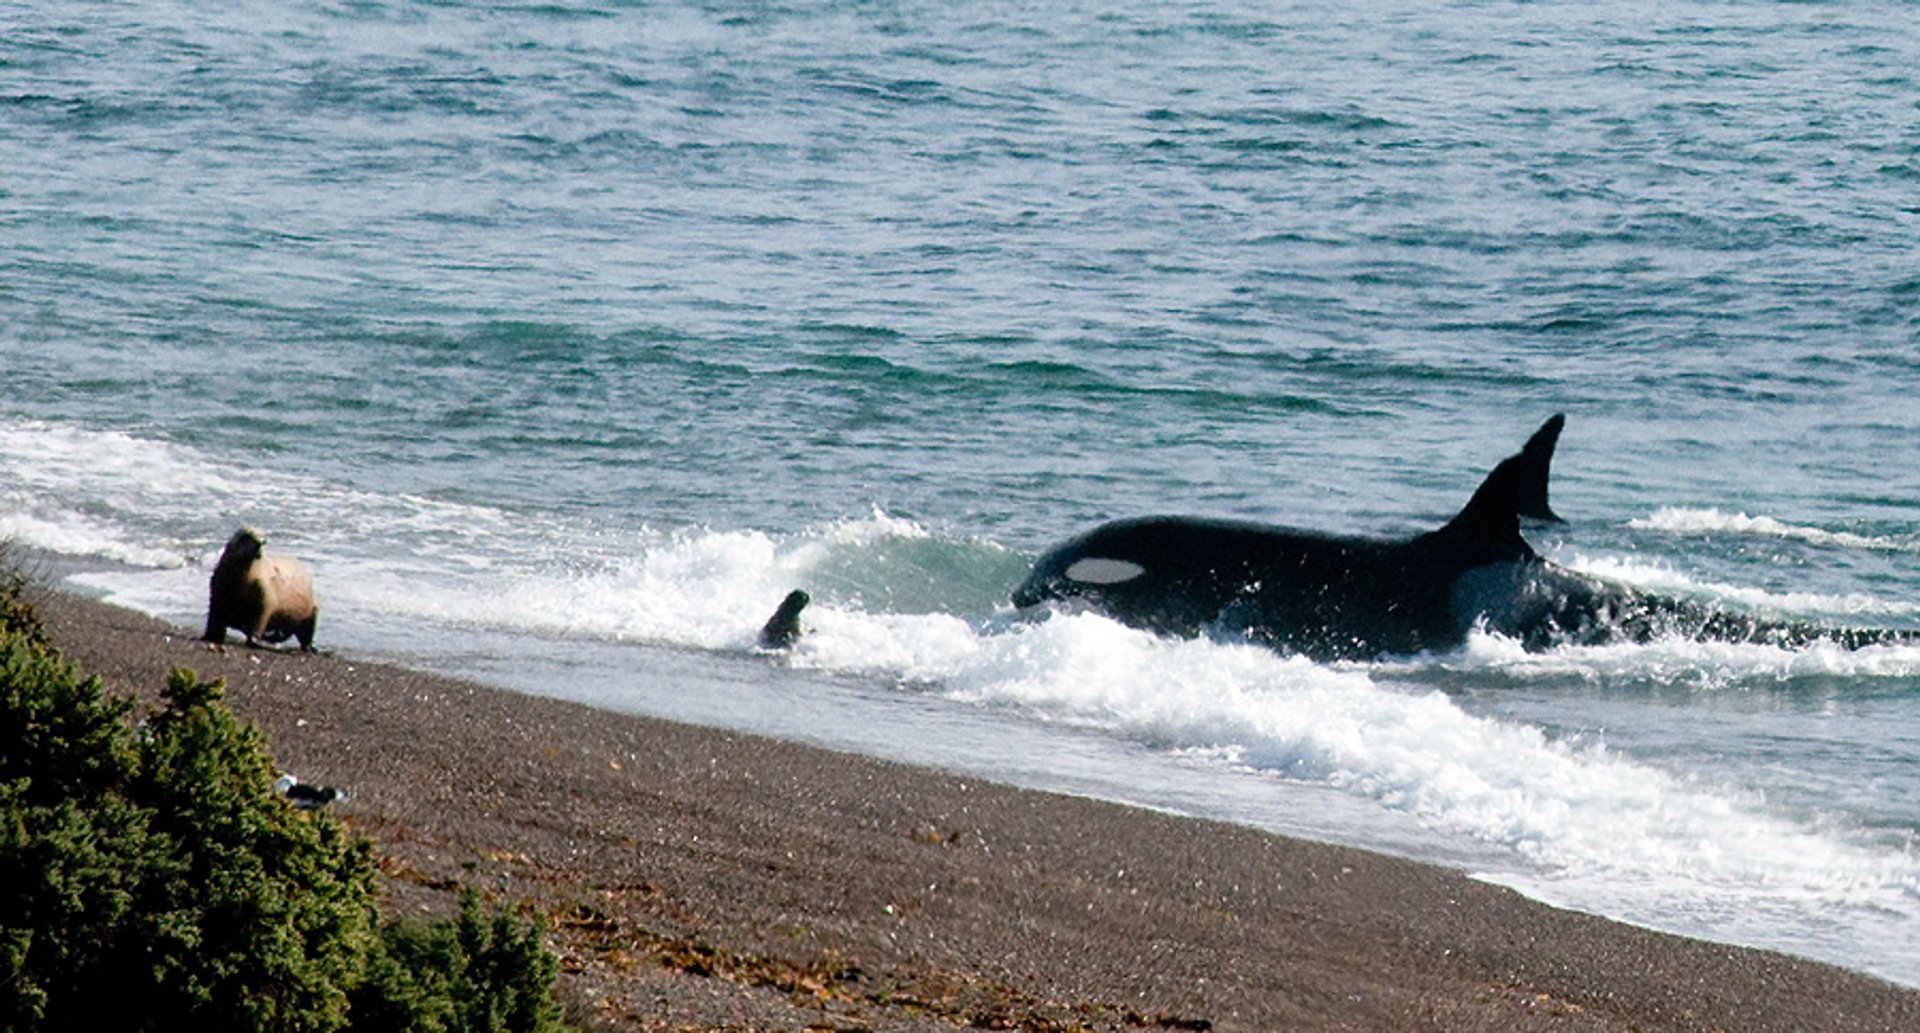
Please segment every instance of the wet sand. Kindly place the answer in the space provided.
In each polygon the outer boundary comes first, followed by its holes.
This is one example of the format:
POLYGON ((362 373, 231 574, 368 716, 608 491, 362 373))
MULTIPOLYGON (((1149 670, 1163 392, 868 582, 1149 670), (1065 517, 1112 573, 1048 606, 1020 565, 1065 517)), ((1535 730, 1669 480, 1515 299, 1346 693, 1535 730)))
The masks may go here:
POLYGON ((152 701, 174 665, 228 679, 231 706, 269 735, 280 766, 307 781, 345 788, 335 813, 378 844, 391 910, 450 913, 461 885, 543 912, 564 967, 559 990, 574 1021, 594 1028, 772 1030, 1710 1030, 1920 1030, 1920 992, 1815 962, 1666 935, 1538 904, 1444 868, 1115 804, 986 784, 975 779, 733 733, 622 715, 342 656, 206 646, 189 630, 66 593, 32 596, 59 647, 113 689, 152 701))

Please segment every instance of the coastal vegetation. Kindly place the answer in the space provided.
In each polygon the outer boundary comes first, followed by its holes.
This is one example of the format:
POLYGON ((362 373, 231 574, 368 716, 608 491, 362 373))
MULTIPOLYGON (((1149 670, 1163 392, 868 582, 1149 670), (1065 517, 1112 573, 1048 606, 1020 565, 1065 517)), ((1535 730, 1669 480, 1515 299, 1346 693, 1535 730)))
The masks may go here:
POLYGON ((374 846, 324 811, 300 811, 272 790, 276 770, 263 734, 236 718, 222 701, 224 684, 175 669, 162 693, 163 707, 136 723, 135 701, 112 696, 53 649, 24 594, 29 582, 0 543, 0 1031, 45 1029, 351 1031, 554 1031, 564 1028, 551 989, 559 964, 543 942, 539 918, 525 924, 508 912, 487 916, 475 894, 466 893, 457 918, 383 921, 378 908, 374 846))

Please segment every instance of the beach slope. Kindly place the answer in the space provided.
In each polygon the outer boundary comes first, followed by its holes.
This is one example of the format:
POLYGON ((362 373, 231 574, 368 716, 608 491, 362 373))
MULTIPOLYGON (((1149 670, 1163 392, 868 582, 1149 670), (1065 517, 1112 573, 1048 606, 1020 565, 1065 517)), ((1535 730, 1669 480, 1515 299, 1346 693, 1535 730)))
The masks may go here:
POLYGON ((347 657, 204 645, 188 630, 66 593, 39 591, 32 597, 57 645, 111 688, 152 701, 173 666, 227 679, 232 708, 267 733, 282 769, 347 791, 335 812, 377 842, 393 911, 448 913, 462 884, 547 914, 572 1018, 594 1028, 809 1030, 1683 1030, 1920 1030, 1920 992, 1815 962, 1665 935, 1547 906, 1439 867, 1120 805, 993 785, 953 775, 743 735, 622 715, 347 657))

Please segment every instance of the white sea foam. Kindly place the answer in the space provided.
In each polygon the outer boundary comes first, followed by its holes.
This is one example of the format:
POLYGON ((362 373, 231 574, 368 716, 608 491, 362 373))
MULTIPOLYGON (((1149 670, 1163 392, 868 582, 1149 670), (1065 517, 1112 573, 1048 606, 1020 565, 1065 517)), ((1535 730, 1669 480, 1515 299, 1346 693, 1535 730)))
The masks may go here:
POLYGON ((247 491, 247 478, 227 475, 215 464, 187 449, 118 432, 90 430, 31 422, 0 423, 0 456, 6 459, 5 471, 11 487, 57 493, 83 482, 99 492, 133 491, 146 501, 162 498, 204 499, 210 496, 237 496, 247 491))
POLYGON ((1686 685, 1708 688, 1815 677, 1906 679, 1920 677, 1920 644, 1891 644, 1849 649, 1835 643, 1817 642, 1792 648, 1768 644, 1665 639, 1643 644, 1625 643, 1589 646, 1567 646, 1540 652, 1526 650, 1519 641, 1494 635, 1474 634, 1463 649, 1431 660, 1438 666, 1457 671, 1490 670, 1511 677, 1542 680, 1631 681, 1661 685, 1686 685))
MULTIPOLYGON (((1884 960, 1920 951, 1920 863, 1910 851, 1866 845, 1772 812, 1762 792, 1635 761, 1598 740, 1559 740, 1530 725, 1468 713, 1445 694, 1396 685, 1393 666, 1335 669, 1253 647, 1160 639, 1088 614, 1056 616, 1042 624, 981 635, 959 626, 852 614, 822 627, 803 646, 803 659, 832 668, 878 662, 912 673, 952 699, 1103 733, 1192 760, 1357 797, 1508 857, 1486 873, 1546 899, 1696 935, 1718 936, 1862 961, 1859 934, 1871 933, 1880 972, 1911 981, 1920 971, 1884 960)), ((1646 664, 1701 665, 1698 654, 1652 660, 1644 653, 1522 655, 1483 637, 1468 652, 1480 663, 1491 649, 1511 663, 1537 663, 1587 673, 1611 664, 1640 673, 1646 664)), ((1754 656, 1732 647, 1729 665, 1743 671, 1783 661, 1779 654, 1754 656)), ((1851 663, 1916 668, 1920 650, 1851 663)), ((1841 664, 1839 650, 1796 664, 1841 664)))
MULTIPOLYGON (((386 624, 733 652, 750 651, 760 624, 790 588, 816 591, 792 666, 855 677, 1021 720, 1071 726, 1127 744, 1348 795, 1512 858, 1511 879, 1575 905, 1601 900, 1616 913, 1656 922, 1675 900, 1747 914, 1789 905, 1831 922, 1827 909, 1859 907, 1920 920, 1920 867, 1907 852, 1862 846, 1772 811, 1760 794, 1634 760, 1603 740, 1560 740, 1529 724, 1470 713, 1445 694, 1406 683, 1425 665, 1528 679, 1728 680, 1809 674, 1920 676, 1920 648, 1801 649, 1681 642, 1526 653, 1509 641, 1476 635, 1461 652, 1411 665, 1322 665, 1249 646, 1155 638, 1093 615, 1060 615, 1032 625, 992 611, 990 601, 943 613, 921 603, 955 584, 946 566, 978 568, 984 585, 1010 584, 1018 558, 988 544, 944 541, 912 522, 878 513, 801 532, 586 527, 548 518, 533 524, 495 509, 373 493, 271 472, 231 478, 211 456, 115 434, 0 424, 0 531, 55 551, 110 558, 131 568, 84 574, 79 582, 118 601, 191 625, 204 602, 205 567, 237 516, 293 531, 322 584, 328 627, 386 624)), ((1603 558, 1573 560, 1579 569, 1661 590, 1792 611, 1911 614, 1912 608, 1863 597, 1781 596, 1700 582, 1655 564, 1603 558)))
POLYGON ((1664 564, 1617 556, 1592 556, 1576 553, 1558 558, 1566 567, 1607 580, 1619 582, 1665 594, 1700 599, 1716 599, 1758 610, 1813 616, 1862 616, 1871 615, 1904 617, 1920 615, 1920 603, 1885 599, 1863 593, 1833 594, 1805 592, 1778 593, 1741 585, 1701 580, 1664 564))
POLYGON ((302 544, 306 550, 354 555, 399 541, 426 563, 490 556, 525 541, 540 546, 511 515, 488 507, 453 504, 415 496, 374 494, 258 465, 241 467, 189 447, 141 439, 122 433, 20 422, 0 424, 0 515, 9 516, 62 551, 88 555, 108 555, 86 547, 94 536, 134 543, 113 557, 136 565, 165 565, 157 556, 213 558, 235 526, 251 524, 280 539, 302 544))
POLYGON ((1688 880, 1722 886, 1791 887, 1814 893, 1903 895, 1919 884, 1913 859, 1851 847, 1767 815, 1761 801, 1724 787, 1702 786, 1623 757, 1600 743, 1555 742, 1533 727, 1468 714, 1441 692, 1402 690, 1377 670, 1335 669, 1253 647, 1161 639, 1092 615, 1057 616, 1041 624, 981 635, 954 624, 842 616, 805 642, 799 660, 828 667, 872 663, 876 655, 933 682, 954 699, 1027 712, 1040 719, 1091 728, 1159 748, 1215 755, 1282 778, 1336 787, 1509 852, 1542 871, 1578 877, 1602 873, 1639 880, 1688 880))
POLYGON ((1864 535, 1784 522, 1771 517, 1724 512, 1716 508, 1662 507, 1649 517, 1631 521, 1628 526, 1680 535, 1734 535, 1803 541, 1813 544, 1874 551, 1920 551, 1920 542, 1908 537, 1864 535))
POLYGON ((13 541, 32 548, 71 556, 102 559, 131 566, 165 568, 186 566, 190 557, 163 547, 153 547, 130 541, 116 528, 83 515, 48 506, 40 512, 17 511, 0 513, 0 540, 13 541))
POLYGON ((578 553, 559 563, 499 565, 481 575, 394 569, 373 562, 344 580, 334 591, 343 604, 373 612, 385 611, 452 625, 472 625, 541 635, 596 638, 718 649, 741 647, 752 639, 757 623, 785 591, 779 572, 791 563, 775 538, 756 532, 665 534, 649 545, 597 555, 578 553))
POLYGON ((411 496, 367 492, 265 468, 229 475, 220 460, 192 449, 124 435, 30 423, 0 424, 0 534, 55 553, 106 559, 142 570, 84 574, 75 581, 118 602, 175 619, 188 619, 203 605, 205 572, 233 526, 246 522, 266 530, 270 548, 287 548, 310 560, 324 585, 329 614, 383 615, 549 636, 587 637, 714 649, 746 648, 778 599, 793 587, 825 579, 835 593, 853 600, 886 594, 916 560, 897 551, 933 540, 922 527, 879 511, 802 535, 778 536, 756 531, 606 529, 546 519, 535 525, 502 510, 411 496))

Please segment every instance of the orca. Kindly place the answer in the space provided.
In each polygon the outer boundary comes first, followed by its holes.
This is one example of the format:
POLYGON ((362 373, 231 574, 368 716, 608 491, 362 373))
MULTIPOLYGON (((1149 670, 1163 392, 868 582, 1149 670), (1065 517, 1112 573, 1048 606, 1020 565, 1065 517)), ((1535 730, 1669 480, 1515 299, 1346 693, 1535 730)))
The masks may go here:
POLYGON ((1543 523, 1566 523, 1551 508, 1548 501, 1548 484, 1551 465, 1558 438, 1565 424, 1565 414, 1554 414, 1528 440, 1517 457, 1520 461, 1516 491, 1516 509, 1521 517, 1543 523))
POLYGON ((1836 628, 1773 620, 1696 602, 1666 598, 1562 568, 1540 557, 1521 534, 1521 517, 1558 522, 1547 502, 1546 478, 1565 416, 1557 414, 1545 422, 1520 452, 1498 463, 1459 513, 1438 529, 1398 540, 1341 535, 1236 520, 1166 515, 1124 519, 1100 525, 1044 553, 1011 599, 1028 614, 1041 607, 1090 609, 1133 627, 1173 636, 1243 640, 1319 660, 1365 659, 1451 651, 1477 628, 1519 640, 1527 649, 1675 637, 1798 645, 1824 639, 1850 648, 1917 637, 1906 631, 1836 628))

